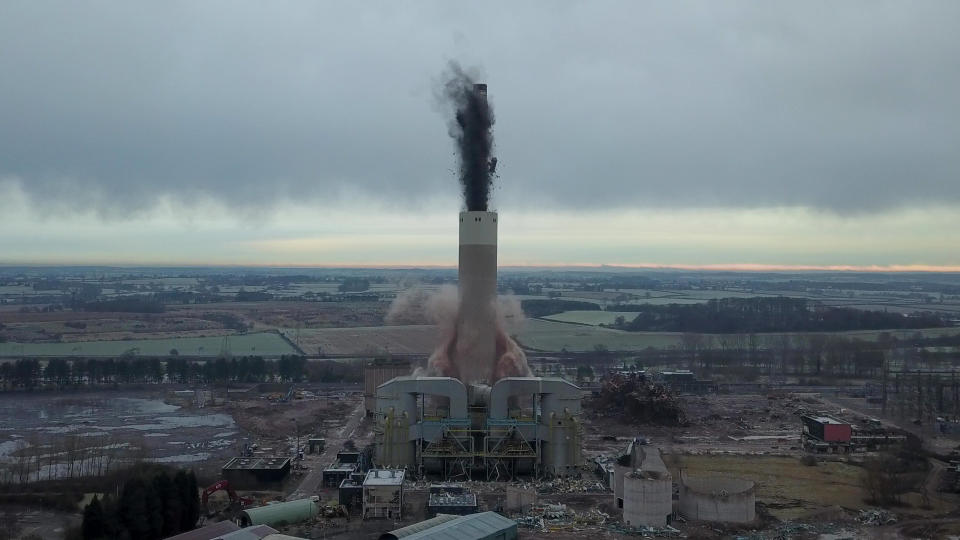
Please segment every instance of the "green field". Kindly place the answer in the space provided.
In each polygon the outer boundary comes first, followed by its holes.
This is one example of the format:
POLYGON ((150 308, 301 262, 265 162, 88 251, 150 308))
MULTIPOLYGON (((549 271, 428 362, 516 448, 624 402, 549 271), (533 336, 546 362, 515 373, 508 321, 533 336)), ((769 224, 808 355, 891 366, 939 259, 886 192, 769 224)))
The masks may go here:
POLYGON ((537 319, 527 320, 517 337, 523 346, 542 351, 559 352, 564 349, 571 352, 591 351, 599 344, 612 351, 628 351, 641 350, 648 347, 667 348, 679 345, 681 334, 677 333, 639 332, 628 332, 604 328, 537 319))
MULTIPOLYGON (((522 345, 532 349, 549 352, 559 352, 564 349, 570 352, 593 351, 597 345, 602 345, 611 351, 639 351, 649 347, 660 348, 679 347, 683 333, 673 332, 633 332, 561 322, 553 320, 533 319, 526 322, 523 330, 517 336, 522 345)), ((826 333, 828 335, 836 335, 852 339, 875 341, 882 333, 886 332, 900 339, 906 339, 918 332, 928 337, 960 334, 960 328, 950 327, 915 330, 878 330, 826 333)), ((758 334, 762 348, 770 340, 778 338, 781 334, 758 334)), ((710 335, 716 341, 732 335, 710 335)), ((791 333, 791 337, 807 335, 791 333)))
POLYGON ((569 311, 549 316, 543 318, 547 320, 562 322, 596 326, 603 324, 608 325, 614 324, 618 316, 623 316, 625 320, 630 321, 636 317, 637 313, 633 312, 599 311, 569 311))
MULTIPOLYGON (((205 356, 214 357, 220 355, 225 345, 224 337, 190 337, 183 338, 55 343, 0 343, 0 356, 120 356, 129 351, 138 356, 167 356, 173 348, 182 356, 205 356)), ((283 338, 274 333, 265 332, 230 336, 226 343, 230 354, 237 356, 259 355, 268 357, 298 353, 283 338)))

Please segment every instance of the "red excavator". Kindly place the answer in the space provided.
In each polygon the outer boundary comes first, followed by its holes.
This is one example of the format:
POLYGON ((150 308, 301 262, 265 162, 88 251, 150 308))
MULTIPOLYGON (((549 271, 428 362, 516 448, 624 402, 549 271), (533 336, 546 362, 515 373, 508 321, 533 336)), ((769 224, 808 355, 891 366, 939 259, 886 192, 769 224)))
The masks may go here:
POLYGON ((208 506, 208 500, 211 494, 221 490, 225 490, 229 496, 231 508, 235 507, 244 508, 253 504, 255 500, 248 498, 239 496, 230 486, 228 480, 221 480, 206 488, 203 492, 201 501, 202 505, 208 516, 217 512, 211 512, 208 506))

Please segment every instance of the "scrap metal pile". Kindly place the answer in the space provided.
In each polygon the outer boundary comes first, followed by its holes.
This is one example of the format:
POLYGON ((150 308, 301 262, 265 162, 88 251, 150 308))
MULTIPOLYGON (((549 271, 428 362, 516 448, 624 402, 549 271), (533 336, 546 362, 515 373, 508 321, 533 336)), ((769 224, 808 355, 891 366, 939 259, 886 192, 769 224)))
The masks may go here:
POLYGON ((573 531, 598 530, 608 524, 609 515, 597 509, 593 509, 583 512, 578 512, 564 504, 536 504, 525 515, 514 518, 519 527, 534 529, 544 532, 557 531, 573 531))
POLYGON ((649 382, 640 376, 617 374, 605 380, 597 396, 592 399, 589 404, 597 416, 614 417, 624 422, 638 424, 655 424, 667 426, 688 426, 687 417, 678 399, 663 385, 649 382))

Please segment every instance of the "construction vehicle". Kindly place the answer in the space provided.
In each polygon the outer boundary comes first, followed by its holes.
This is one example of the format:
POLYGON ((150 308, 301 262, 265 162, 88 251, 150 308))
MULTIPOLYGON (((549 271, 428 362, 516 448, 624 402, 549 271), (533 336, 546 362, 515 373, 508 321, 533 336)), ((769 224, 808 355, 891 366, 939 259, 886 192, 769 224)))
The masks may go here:
POLYGON ((229 497, 231 510, 237 510, 245 508, 254 504, 255 500, 245 497, 239 496, 230 486, 228 480, 221 480, 204 489, 201 499, 202 506, 208 517, 219 512, 210 509, 208 505, 210 495, 221 490, 226 491, 229 497))
POLYGON ((345 505, 329 503, 321 508, 321 513, 324 518, 338 518, 343 517, 349 519, 349 513, 345 505))

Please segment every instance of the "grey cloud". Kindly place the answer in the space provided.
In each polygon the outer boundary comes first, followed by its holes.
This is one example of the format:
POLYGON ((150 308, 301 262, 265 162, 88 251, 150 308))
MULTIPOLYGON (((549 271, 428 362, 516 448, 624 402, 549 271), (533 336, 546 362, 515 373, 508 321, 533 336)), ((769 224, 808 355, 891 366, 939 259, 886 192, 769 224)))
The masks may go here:
POLYGON ((558 207, 733 206, 805 205, 844 212, 874 211, 901 205, 960 202, 960 74, 957 2, 638 3, 562 2, 483 4, 449 2, 363 5, 353 3, 125 2, 23 2, 0 5, 0 177, 17 177, 32 198, 129 213, 150 206, 163 194, 187 201, 206 195, 243 209, 289 200, 334 204, 345 191, 358 191, 379 202, 406 206, 433 194, 457 196, 453 147, 432 98, 439 75, 449 59, 483 66, 497 116, 496 134, 500 179, 493 206, 519 208, 534 200, 558 207))

